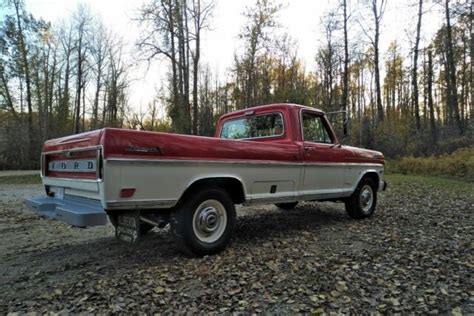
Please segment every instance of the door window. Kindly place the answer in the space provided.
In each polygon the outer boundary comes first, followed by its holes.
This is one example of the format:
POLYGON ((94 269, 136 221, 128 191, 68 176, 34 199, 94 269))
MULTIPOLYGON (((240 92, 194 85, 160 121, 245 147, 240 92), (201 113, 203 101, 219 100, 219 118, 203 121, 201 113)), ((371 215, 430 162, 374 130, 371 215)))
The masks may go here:
POLYGON ((310 113, 303 113, 303 135, 304 141, 314 142, 321 143, 332 143, 332 140, 324 122, 321 115, 317 115, 310 113))

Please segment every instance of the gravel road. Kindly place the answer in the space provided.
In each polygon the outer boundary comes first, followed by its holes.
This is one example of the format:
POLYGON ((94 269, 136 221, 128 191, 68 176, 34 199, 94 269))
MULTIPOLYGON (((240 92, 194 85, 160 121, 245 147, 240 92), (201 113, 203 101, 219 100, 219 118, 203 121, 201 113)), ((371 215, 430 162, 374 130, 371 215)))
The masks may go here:
POLYGON ((317 313, 343 312, 348 313, 395 313, 474 314, 474 219, 472 186, 450 181, 445 185, 433 184, 427 180, 397 176, 392 179, 389 190, 380 197, 379 206, 374 216, 368 220, 354 221, 345 214, 342 205, 327 203, 304 203, 292 211, 282 211, 273 206, 240 208, 236 232, 232 244, 222 254, 201 258, 189 258, 177 252, 167 229, 154 229, 137 247, 115 241, 112 226, 83 229, 74 228, 58 222, 39 218, 24 206, 23 197, 42 193, 40 185, 10 185, 0 182, 0 314, 11 312, 104 312, 113 313, 148 312, 208 312, 221 314, 226 312, 317 313))

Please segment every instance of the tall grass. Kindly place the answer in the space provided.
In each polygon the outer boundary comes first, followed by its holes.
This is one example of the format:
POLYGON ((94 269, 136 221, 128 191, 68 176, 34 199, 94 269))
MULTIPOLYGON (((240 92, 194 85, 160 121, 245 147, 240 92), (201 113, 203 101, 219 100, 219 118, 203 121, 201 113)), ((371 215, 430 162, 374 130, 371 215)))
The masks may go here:
POLYGON ((427 157, 404 157, 398 160, 389 161, 387 165, 387 172, 392 173, 410 174, 419 175, 428 175, 452 177, 474 182, 474 147, 469 147, 456 150, 453 154, 427 157))

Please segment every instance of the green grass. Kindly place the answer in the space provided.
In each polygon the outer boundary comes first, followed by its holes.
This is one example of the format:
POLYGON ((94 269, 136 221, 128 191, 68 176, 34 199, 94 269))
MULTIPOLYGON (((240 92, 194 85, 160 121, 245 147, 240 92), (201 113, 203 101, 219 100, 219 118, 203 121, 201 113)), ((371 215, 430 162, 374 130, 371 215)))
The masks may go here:
POLYGON ((41 179, 39 175, 22 175, 20 176, 4 176, 0 177, 0 184, 41 184, 41 179))
POLYGON ((389 187, 394 186, 402 185, 408 183, 414 184, 418 184, 425 187, 429 186, 440 189, 451 191, 462 191, 472 195, 474 191, 474 184, 471 182, 465 180, 449 178, 438 176, 414 175, 392 174, 388 174, 383 178, 389 183, 389 187))

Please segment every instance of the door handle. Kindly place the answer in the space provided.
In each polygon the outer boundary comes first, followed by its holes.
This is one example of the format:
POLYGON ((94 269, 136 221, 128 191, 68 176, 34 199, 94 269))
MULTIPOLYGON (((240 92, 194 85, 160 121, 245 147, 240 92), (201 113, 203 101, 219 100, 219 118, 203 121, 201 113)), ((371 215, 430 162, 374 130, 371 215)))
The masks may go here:
POLYGON ((313 150, 313 147, 305 146, 304 149, 306 152, 313 150))

